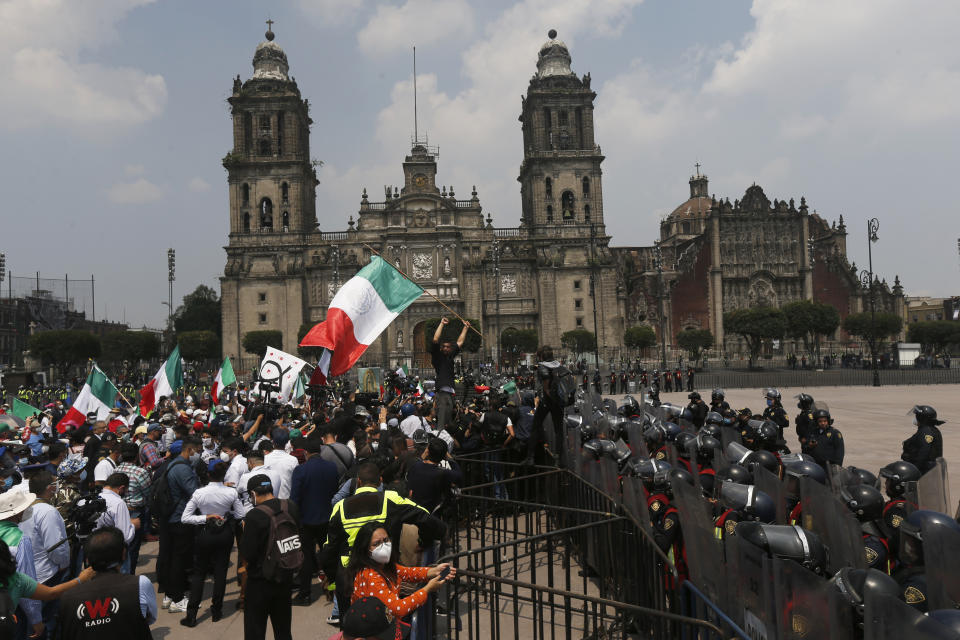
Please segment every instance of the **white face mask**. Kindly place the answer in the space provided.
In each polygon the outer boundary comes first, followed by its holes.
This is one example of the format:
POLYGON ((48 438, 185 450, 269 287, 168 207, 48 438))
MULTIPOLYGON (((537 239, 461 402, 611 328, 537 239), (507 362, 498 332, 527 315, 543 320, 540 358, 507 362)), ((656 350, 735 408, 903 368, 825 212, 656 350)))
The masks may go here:
POLYGON ((385 564, 390 561, 392 553, 392 543, 388 541, 382 543, 376 547, 370 552, 370 556, 373 561, 383 564, 385 564))
POLYGON ((231 463, 231 458, 227 452, 221 452, 220 454, 220 458, 223 462, 227 463, 231 463))
POLYGON ((212 448, 212 438, 203 438, 202 441, 204 448, 208 449, 212 448))

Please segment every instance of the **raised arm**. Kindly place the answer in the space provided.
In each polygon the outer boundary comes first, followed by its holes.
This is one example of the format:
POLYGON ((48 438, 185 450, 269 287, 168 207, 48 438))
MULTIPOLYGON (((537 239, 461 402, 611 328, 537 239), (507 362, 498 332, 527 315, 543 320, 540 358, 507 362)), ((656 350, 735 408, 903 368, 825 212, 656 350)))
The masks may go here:
POLYGON ((437 345, 440 341, 441 336, 444 328, 449 322, 448 318, 442 317, 439 324, 438 324, 433 337, 433 343, 437 345))
POLYGON ((464 321, 463 328, 457 340, 458 347, 462 348, 466 338, 468 332, 471 325, 468 321, 464 321))

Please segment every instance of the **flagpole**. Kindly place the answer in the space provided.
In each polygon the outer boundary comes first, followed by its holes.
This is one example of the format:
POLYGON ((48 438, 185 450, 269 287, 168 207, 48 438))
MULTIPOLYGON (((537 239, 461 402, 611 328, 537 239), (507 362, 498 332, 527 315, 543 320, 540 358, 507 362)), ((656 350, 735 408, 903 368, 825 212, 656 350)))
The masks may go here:
MULTIPOLYGON (((131 404, 129 400, 125 397, 116 385, 113 386, 117 389, 117 394, 127 405, 131 409, 135 409, 134 405, 131 404)), ((94 363, 94 367, 101 371, 108 380, 110 380, 108 376, 102 371, 96 363, 94 363)), ((112 383, 112 379, 110 382, 112 383)))
MULTIPOLYGON (((436 296, 422 287, 420 287, 423 291, 425 293, 432 298, 445 309, 459 319, 466 325, 469 322, 453 310, 436 296)), ((400 269, 391 263, 390 266, 403 276, 407 280, 415 284, 413 280, 400 269)), ((377 256, 382 258, 382 255, 375 249, 367 244, 362 245, 367 248, 377 256)), ((475 332, 482 340, 484 335, 471 324, 469 328, 475 332)))

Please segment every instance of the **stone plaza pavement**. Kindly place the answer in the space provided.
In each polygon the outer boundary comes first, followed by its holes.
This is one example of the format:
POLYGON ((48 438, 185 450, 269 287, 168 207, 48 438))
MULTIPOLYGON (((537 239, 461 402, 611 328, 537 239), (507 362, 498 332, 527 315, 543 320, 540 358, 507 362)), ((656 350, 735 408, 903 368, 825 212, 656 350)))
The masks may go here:
MULTIPOLYGON (((902 443, 914 430, 911 419, 905 415, 914 404, 928 404, 936 408, 940 418, 947 421, 941 428, 944 435, 944 454, 951 472, 951 496, 954 501, 960 496, 960 435, 954 435, 954 429, 960 429, 960 385, 932 385, 926 386, 784 388, 779 389, 784 397, 784 405, 792 419, 797 412, 794 396, 802 391, 827 404, 846 443, 845 465, 856 465, 875 472, 884 465, 900 457, 902 443)), ((161 611, 153 630, 154 637, 173 640, 182 638, 237 639, 243 636, 242 613, 235 608, 238 591, 235 580, 229 581, 224 606, 226 617, 217 623, 210 622, 209 600, 212 583, 208 580, 197 627, 193 629, 182 627, 179 622, 183 615, 161 611)), ((293 637, 325 640, 338 631, 324 622, 332 607, 322 598, 311 607, 293 607, 293 637)), ((727 399, 734 408, 749 407, 759 413, 764 406, 761 389, 736 389, 727 391, 727 399)), ((144 546, 139 571, 153 577, 156 542, 144 546)), ((661 400, 685 405, 687 393, 662 394, 661 400)), ((791 449, 800 450, 792 425, 786 436, 791 449)), ((709 401, 710 389, 700 389, 701 394, 709 401)), ((319 596, 319 587, 314 584, 314 594, 319 596)), ((272 631, 268 631, 267 638, 273 638, 272 631)))

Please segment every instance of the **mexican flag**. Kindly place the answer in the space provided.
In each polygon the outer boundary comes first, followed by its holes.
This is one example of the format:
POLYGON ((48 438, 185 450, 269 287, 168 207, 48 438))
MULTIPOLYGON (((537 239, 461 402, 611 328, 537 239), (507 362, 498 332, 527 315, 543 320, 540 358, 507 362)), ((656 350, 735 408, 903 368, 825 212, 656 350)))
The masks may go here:
POLYGON ((236 378, 228 356, 224 361, 215 379, 211 392, 212 398, 215 404, 220 404, 219 394, 226 387, 236 382, 236 378))
POLYGON ((26 420, 30 417, 39 414, 40 410, 14 397, 11 413, 20 418, 26 420))
POLYGON ((178 345, 151 381, 140 390, 140 413, 146 418, 154 409, 160 397, 170 396, 183 385, 183 376, 182 363, 178 345))
POLYGON ((106 420, 118 394, 117 388, 98 367, 94 366, 88 376, 84 385, 73 404, 67 413, 56 426, 58 432, 62 433, 70 426, 78 426, 86 422, 86 414, 95 411, 99 420, 106 420))
POLYGON ((311 329, 299 344, 304 347, 324 347, 332 351, 327 375, 338 376, 350 369, 367 348, 400 313, 423 294, 423 289, 403 276, 388 262, 377 256, 373 256, 370 263, 364 267, 339 290, 332 300, 325 320, 311 329))

